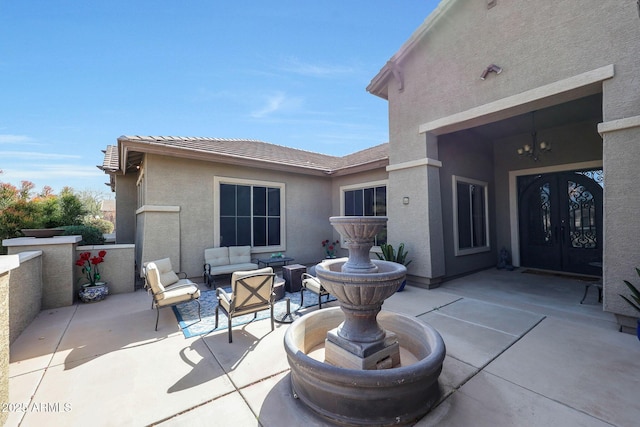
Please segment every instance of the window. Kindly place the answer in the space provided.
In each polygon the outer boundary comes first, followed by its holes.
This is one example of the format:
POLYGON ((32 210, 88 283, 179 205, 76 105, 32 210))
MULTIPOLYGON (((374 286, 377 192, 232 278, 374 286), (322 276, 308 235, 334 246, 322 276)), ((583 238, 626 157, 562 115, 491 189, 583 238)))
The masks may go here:
MULTIPOLYGON (((350 186, 341 188, 342 194, 342 211, 345 216, 387 216, 387 190, 386 181, 378 182, 355 186, 350 186)), ((374 245, 379 246, 387 242, 387 232, 386 227, 376 236, 374 245)))
POLYGON ((227 180, 218 182, 219 196, 219 246, 238 246, 249 245, 253 247, 259 247, 277 249, 283 249, 284 243, 283 207, 284 203, 284 184, 260 182, 250 182, 242 180, 227 180))
POLYGON ((487 251, 489 250, 489 239, 488 210, 487 199, 488 201, 488 188, 487 183, 470 179, 453 176, 453 200, 455 255, 464 255, 487 251))

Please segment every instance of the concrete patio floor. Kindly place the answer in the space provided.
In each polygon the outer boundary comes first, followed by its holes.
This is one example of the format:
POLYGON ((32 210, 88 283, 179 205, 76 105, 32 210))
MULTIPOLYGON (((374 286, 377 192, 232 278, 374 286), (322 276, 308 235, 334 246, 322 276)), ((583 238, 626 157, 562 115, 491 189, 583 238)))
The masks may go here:
MULTIPOLYGON (((132 293, 112 295, 102 302, 42 311, 11 347, 10 402, 14 405, 6 426, 140 426, 147 425, 180 426, 220 425, 253 426, 330 425, 292 397, 289 385, 289 368, 282 342, 288 324, 278 324, 272 333, 267 319, 234 328, 234 343, 228 344, 226 329, 204 336, 185 339, 171 309, 160 310, 159 331, 154 332, 155 310, 150 310, 150 298, 143 290, 132 293)), ((382 309, 413 315, 437 328, 448 346, 440 382, 443 395, 439 404, 415 425, 420 426, 637 426, 640 413, 637 397, 640 389, 640 343, 635 336, 618 332, 613 315, 602 311, 594 288, 583 305, 579 304, 585 287, 580 281, 555 276, 491 270, 444 283, 439 289, 427 290, 409 286, 386 301, 382 309)))

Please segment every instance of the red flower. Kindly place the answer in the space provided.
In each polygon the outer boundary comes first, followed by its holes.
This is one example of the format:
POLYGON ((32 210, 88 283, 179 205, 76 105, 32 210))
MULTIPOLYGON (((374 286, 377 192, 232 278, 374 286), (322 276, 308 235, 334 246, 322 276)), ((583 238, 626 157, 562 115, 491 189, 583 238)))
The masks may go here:
POLYGON ((335 248, 333 247, 335 246, 331 245, 327 248, 331 251, 335 248))
POLYGON ((78 259, 75 263, 75 265, 82 268, 82 272, 85 276, 85 279, 88 280, 87 285, 95 285, 97 281, 101 279, 100 273, 98 268, 98 264, 104 262, 104 257, 106 256, 107 252, 103 250, 100 250, 97 256, 91 256, 91 252, 84 252, 80 254, 78 259))

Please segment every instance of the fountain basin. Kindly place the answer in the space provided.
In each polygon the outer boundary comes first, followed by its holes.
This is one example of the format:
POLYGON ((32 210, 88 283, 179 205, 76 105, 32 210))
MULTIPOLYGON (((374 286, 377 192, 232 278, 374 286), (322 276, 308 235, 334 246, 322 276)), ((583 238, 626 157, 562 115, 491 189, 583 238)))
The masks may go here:
POLYGON ((360 370, 333 366, 320 360, 324 354, 322 350, 329 330, 336 328, 346 318, 339 307, 317 311, 296 320, 286 332, 284 343, 291 371, 291 384, 294 395, 313 411, 334 423, 350 426, 382 426, 401 425, 413 423, 427 413, 440 397, 438 381, 446 351, 444 342, 436 330, 412 317, 381 311, 377 318, 383 328, 396 334, 401 348, 401 365, 390 369, 376 370, 360 370))

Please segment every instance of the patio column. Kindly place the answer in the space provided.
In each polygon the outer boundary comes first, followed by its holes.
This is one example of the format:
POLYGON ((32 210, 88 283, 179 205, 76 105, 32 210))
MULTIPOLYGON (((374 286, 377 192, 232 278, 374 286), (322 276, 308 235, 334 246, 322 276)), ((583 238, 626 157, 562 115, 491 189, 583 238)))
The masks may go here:
POLYGON ((603 214, 604 241, 603 258, 603 309, 615 313, 622 331, 634 333, 636 326, 635 320, 638 315, 618 294, 629 295, 631 291, 624 285, 623 280, 627 280, 639 287, 640 281, 634 268, 640 268, 640 252, 635 236, 640 235, 640 223, 635 218, 640 208, 640 194, 637 190, 638 186, 638 160, 640 156, 640 116, 633 116, 628 118, 601 123, 597 128, 603 139, 603 166, 605 173, 605 184, 603 214))
POLYGON ((438 285, 445 273, 444 250, 440 185, 440 169, 442 165, 438 158, 437 136, 425 132, 426 157, 419 159, 387 166, 389 181, 388 204, 387 208, 389 219, 389 242, 396 247, 401 243, 405 243, 406 248, 410 253, 409 259, 414 260, 408 269, 408 280, 414 284, 430 288, 438 285))

